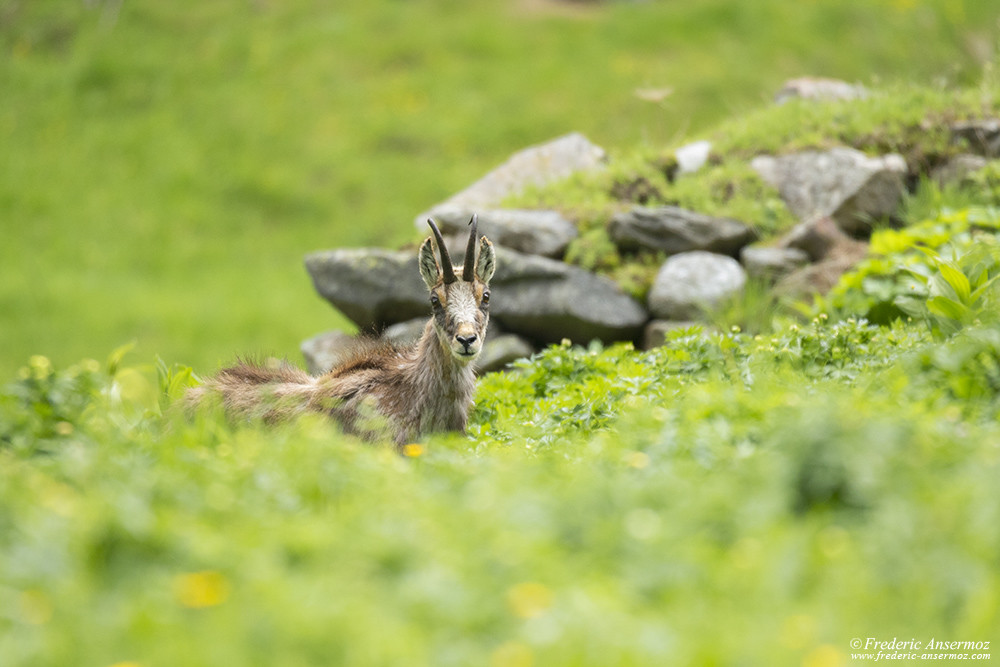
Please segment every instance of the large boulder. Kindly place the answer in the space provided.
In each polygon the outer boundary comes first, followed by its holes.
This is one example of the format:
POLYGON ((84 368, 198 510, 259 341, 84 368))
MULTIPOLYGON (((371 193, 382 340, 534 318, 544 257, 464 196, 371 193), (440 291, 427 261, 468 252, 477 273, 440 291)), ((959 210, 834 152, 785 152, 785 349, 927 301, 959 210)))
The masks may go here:
MULTIPOLYGON (((497 271, 491 282, 491 315, 505 330, 541 342, 556 342, 564 338, 585 342, 595 338, 610 341, 636 338, 648 317, 641 305, 610 280, 556 260, 520 253, 501 247, 497 251, 497 271)), ((415 253, 368 249, 344 249, 313 253, 306 257, 306 266, 319 293, 363 330, 379 331, 390 325, 429 315, 430 308, 426 289, 419 276, 415 253)), ((454 253, 451 258, 458 264, 462 264, 462 254, 454 253)))
POLYGON ((738 294, 744 289, 747 277, 745 270, 736 260, 728 256, 700 251, 677 254, 667 259, 658 272, 649 294, 649 307, 655 317, 670 320, 689 320, 696 319, 729 297, 738 294))
POLYGON ((700 250, 728 255, 736 255, 742 247, 753 241, 756 237, 754 230, 744 223, 730 219, 713 217, 674 206, 664 206, 653 208, 637 207, 613 217, 609 225, 609 234, 617 246, 624 250, 646 249, 663 251, 670 254, 700 250))
MULTIPOLYGON (((472 210, 463 206, 441 205, 433 210, 433 216, 443 234, 459 236, 463 242, 467 239, 469 221, 474 213, 478 215, 479 231, 496 244, 524 253, 556 258, 561 257, 569 243, 579 234, 576 226, 557 212, 540 210, 494 209, 472 210)), ((426 230, 426 218, 417 219, 418 228, 426 230)))
POLYGON ((612 281, 577 267, 540 257, 525 255, 499 247, 497 253, 497 270, 491 284, 491 314, 505 330, 542 343, 558 342, 564 338, 579 342, 600 339, 607 342, 619 340, 636 340, 649 316, 641 304, 626 294, 612 281))
MULTIPOLYGON (((542 186, 566 178, 576 172, 590 170, 600 167, 606 161, 606 152, 579 133, 571 133, 545 143, 526 148, 514 154, 505 162, 466 188, 441 203, 473 210, 497 208, 508 197, 519 193, 529 186, 542 186)), ((436 208, 418 217, 418 224, 423 225, 424 218, 435 214, 436 208)))
POLYGON ((430 314, 427 290, 419 275, 416 252, 394 251, 379 249, 338 249, 312 253, 306 256, 305 265, 319 294, 363 330, 381 330, 387 325, 430 314))
POLYGON ((752 166, 765 181, 775 187, 792 212, 802 220, 828 215, 847 233, 857 235, 867 233, 873 220, 895 215, 905 190, 906 162, 900 155, 892 154, 879 157, 871 157, 853 149, 842 147, 823 152, 809 151, 777 157, 759 156, 752 161, 752 166))

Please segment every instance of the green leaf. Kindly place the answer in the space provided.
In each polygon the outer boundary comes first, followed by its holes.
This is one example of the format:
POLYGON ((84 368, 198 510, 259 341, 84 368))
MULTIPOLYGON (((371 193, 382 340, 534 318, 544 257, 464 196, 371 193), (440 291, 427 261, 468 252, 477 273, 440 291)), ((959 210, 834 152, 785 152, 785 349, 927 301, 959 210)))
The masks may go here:
POLYGON ((963 304, 968 304, 971 290, 969 280, 959 267, 955 264, 951 262, 940 262, 938 268, 941 274, 954 291, 959 301, 963 304))
POLYGON ((107 371, 110 376, 115 376, 117 373, 125 356, 138 344, 133 340, 117 348, 108 356, 107 363, 107 371))
POLYGON ((1000 273, 988 280, 973 291, 970 297, 970 305, 976 306, 985 294, 996 282, 1000 277, 1000 273))
POLYGON ((932 296, 927 301, 927 306, 928 310, 931 314, 957 322, 963 321, 969 312, 969 308, 963 304, 943 296, 932 296))

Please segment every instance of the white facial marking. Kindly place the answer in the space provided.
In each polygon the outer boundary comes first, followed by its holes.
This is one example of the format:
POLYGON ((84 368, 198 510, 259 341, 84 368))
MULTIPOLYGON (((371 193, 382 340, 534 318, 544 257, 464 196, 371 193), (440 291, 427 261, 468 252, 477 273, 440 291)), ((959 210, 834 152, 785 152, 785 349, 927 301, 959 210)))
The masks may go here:
POLYGON ((451 325, 452 330, 444 333, 449 337, 447 342, 454 356, 462 361, 470 361, 478 356, 482 349, 483 339, 485 333, 481 324, 485 322, 485 318, 479 309, 472 283, 460 282, 450 287, 448 294, 448 301, 446 310, 447 320, 451 325))

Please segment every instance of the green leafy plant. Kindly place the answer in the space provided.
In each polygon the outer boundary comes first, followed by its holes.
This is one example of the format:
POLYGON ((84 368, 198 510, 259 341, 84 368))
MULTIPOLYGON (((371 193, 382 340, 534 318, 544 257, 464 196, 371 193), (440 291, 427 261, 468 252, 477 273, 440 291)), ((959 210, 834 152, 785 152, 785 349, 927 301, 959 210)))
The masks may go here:
MULTIPOLYGON (((938 310, 949 309, 952 315, 958 315, 961 308, 972 305, 963 302, 973 291, 966 293, 961 270, 957 265, 941 267, 940 256, 954 258, 972 252, 967 269, 975 280, 987 280, 991 274, 986 257, 994 252, 975 249, 993 247, 1000 229, 1000 208, 969 208, 955 211, 944 210, 935 218, 900 229, 878 229, 871 238, 871 256, 846 273, 827 295, 816 300, 809 311, 813 315, 824 312, 835 318, 862 317, 879 324, 886 324, 896 319, 913 314, 928 297, 934 299, 929 306, 938 310), (928 292, 933 286, 935 294, 928 292), (949 279, 956 281, 953 287, 949 279), (940 276, 932 281, 935 274, 940 276)), ((985 290, 976 296, 985 296, 985 290)))
POLYGON ((984 237, 960 256, 954 247, 947 248, 952 257, 946 259, 927 250, 930 265, 915 265, 908 270, 917 282, 919 295, 899 295, 893 302, 908 314, 925 321, 936 338, 943 339, 972 324, 981 324, 984 319, 996 320, 997 280, 1000 276, 1000 242, 994 237, 984 237))

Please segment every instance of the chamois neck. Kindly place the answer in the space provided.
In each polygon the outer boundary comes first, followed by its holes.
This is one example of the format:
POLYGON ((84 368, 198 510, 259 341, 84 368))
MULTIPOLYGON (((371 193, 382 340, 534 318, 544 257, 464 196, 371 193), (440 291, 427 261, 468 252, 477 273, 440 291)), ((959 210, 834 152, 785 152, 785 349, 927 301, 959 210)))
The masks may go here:
POLYGON ((464 363, 456 359, 438 336, 433 318, 426 325, 422 336, 415 346, 409 371, 414 384, 422 394, 421 398, 427 401, 444 400, 471 399, 475 381, 474 365, 470 362, 464 363))

